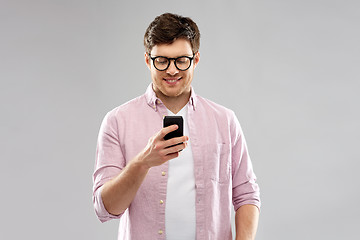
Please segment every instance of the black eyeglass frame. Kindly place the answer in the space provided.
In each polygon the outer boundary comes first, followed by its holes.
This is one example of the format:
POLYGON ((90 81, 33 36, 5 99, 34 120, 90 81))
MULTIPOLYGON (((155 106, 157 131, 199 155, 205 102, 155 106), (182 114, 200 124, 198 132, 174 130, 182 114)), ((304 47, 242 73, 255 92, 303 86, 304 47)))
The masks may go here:
POLYGON ((169 58, 164 56, 160 56, 152 57, 151 56, 150 52, 149 55, 150 58, 153 62, 153 66, 159 71, 164 71, 168 69, 171 63, 171 60, 175 61, 174 62, 175 67, 179 70, 181 71, 185 71, 189 69, 191 67, 193 59, 194 59, 195 54, 193 54, 193 57, 186 56, 182 56, 175 58, 169 58), (167 59, 168 60, 168 64, 166 68, 161 70, 156 67, 154 61, 155 60, 160 57, 163 58, 167 59), (189 68, 188 66, 186 69, 180 69, 177 65, 176 63, 177 59, 182 58, 184 57, 187 58, 190 60, 189 68))

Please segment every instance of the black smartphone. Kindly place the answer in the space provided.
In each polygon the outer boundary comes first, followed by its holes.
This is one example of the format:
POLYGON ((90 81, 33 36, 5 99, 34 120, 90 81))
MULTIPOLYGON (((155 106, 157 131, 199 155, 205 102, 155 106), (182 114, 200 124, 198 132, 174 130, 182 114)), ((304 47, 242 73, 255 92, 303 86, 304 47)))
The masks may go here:
POLYGON ((183 136, 183 120, 182 116, 165 116, 163 120, 163 127, 166 127, 172 125, 178 125, 178 129, 165 135, 164 139, 167 140, 175 137, 179 137, 183 136))

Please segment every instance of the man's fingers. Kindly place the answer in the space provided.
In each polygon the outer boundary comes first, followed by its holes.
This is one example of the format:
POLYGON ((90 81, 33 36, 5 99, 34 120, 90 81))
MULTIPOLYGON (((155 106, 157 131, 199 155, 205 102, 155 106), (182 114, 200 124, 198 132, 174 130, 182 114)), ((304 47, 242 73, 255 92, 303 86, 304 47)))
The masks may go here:
POLYGON ((164 128, 160 130, 159 135, 158 133, 159 140, 163 139, 165 136, 166 135, 171 132, 176 131, 174 130, 178 129, 178 125, 175 124, 164 128))
POLYGON ((187 141, 188 141, 189 138, 186 136, 180 136, 182 137, 178 137, 170 139, 165 141, 165 148, 168 147, 179 144, 179 143, 183 143, 187 141))
POLYGON ((167 148, 165 148, 163 153, 168 156, 173 154, 176 153, 177 153, 186 148, 187 144, 187 142, 183 142, 183 143, 173 146, 171 146, 167 148))

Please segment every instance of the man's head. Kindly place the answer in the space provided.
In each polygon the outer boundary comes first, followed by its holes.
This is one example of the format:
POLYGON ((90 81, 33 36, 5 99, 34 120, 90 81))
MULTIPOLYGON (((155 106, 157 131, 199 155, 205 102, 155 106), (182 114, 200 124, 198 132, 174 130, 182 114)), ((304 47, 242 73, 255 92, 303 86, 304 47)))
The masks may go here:
POLYGON ((194 70, 200 59, 199 47, 200 43, 200 34, 197 26, 190 18, 186 18, 175 14, 166 13, 157 17, 149 26, 146 31, 144 38, 145 51, 145 61, 151 73, 153 88, 157 96, 162 100, 169 99, 186 99, 190 96, 191 86, 194 70))
POLYGON ((187 17, 183 17, 179 15, 168 13, 166 13, 156 17, 150 24, 147 29, 144 36, 144 42, 145 50, 148 54, 155 45, 164 44, 170 44, 178 39, 184 39, 189 40, 194 54, 199 51, 200 43, 200 33, 196 23, 187 17))

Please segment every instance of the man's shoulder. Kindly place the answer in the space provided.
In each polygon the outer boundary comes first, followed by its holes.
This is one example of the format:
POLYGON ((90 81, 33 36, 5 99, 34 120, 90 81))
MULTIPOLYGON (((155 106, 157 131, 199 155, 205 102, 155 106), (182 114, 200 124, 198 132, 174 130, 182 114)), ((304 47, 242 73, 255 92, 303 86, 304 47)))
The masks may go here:
POLYGON ((130 114, 134 112, 135 111, 142 111, 147 104, 146 101, 144 94, 134 98, 114 108, 107 113, 109 115, 117 116, 121 116, 123 114, 130 114))
POLYGON ((230 109, 222 105, 204 97, 197 95, 197 104, 199 107, 203 109, 207 112, 213 112, 217 113, 221 115, 233 115, 233 111, 230 109))

